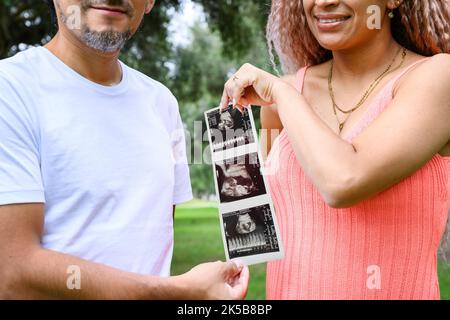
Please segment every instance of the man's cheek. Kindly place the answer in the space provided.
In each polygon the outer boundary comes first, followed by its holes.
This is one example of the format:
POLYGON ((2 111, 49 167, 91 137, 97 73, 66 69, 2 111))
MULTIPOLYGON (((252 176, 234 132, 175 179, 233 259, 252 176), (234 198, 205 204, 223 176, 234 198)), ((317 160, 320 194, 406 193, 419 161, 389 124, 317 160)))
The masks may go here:
POLYGON ((65 10, 64 15, 65 19, 65 23, 68 29, 73 30, 79 30, 81 29, 82 21, 81 23, 82 18, 81 9, 79 5, 69 5, 65 10))

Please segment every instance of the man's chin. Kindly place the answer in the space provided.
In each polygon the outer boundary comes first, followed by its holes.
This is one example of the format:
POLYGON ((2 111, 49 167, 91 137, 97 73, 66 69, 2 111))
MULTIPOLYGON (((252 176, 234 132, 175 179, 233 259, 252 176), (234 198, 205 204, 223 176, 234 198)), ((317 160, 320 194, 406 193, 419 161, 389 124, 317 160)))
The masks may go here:
POLYGON ((122 49, 131 36, 131 31, 119 32, 110 29, 103 31, 97 31, 86 28, 81 32, 81 41, 86 45, 91 48, 99 51, 105 53, 111 53, 119 51, 122 49))
POLYGON ((91 32, 100 33, 98 34, 106 33, 110 33, 123 34, 129 32, 130 28, 125 27, 121 27, 108 25, 98 25, 92 26, 86 25, 87 28, 85 28, 91 32))

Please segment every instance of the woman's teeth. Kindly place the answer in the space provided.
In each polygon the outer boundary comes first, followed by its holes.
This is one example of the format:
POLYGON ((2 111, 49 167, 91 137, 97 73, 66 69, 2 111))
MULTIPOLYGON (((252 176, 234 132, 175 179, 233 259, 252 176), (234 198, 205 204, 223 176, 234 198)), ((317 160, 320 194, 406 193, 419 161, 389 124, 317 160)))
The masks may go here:
POLYGON ((347 20, 350 17, 341 17, 343 18, 327 19, 318 19, 320 23, 333 23, 347 20))

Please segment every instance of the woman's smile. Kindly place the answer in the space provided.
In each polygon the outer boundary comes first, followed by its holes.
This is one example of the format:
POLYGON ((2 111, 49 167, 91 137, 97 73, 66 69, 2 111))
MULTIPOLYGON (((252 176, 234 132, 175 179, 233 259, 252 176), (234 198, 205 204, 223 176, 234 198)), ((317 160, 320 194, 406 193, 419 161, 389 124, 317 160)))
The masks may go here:
POLYGON ((331 31, 339 29, 351 19, 351 15, 333 14, 318 14, 314 16, 316 21, 317 28, 321 31, 331 31))

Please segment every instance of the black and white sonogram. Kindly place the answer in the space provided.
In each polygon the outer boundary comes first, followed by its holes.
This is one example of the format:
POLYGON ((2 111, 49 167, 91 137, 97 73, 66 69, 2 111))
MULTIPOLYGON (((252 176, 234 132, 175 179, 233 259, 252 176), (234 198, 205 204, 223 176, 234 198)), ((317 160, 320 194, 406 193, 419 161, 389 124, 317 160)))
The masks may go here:
POLYGON ((215 167, 218 190, 221 203, 230 202, 261 195, 266 193, 266 189, 264 184, 264 180, 260 169, 260 164, 257 153, 252 153, 216 162, 215 167))
POLYGON ((213 153, 214 152, 249 144, 255 142, 255 138, 253 132, 248 110, 245 108, 243 115, 238 109, 234 109, 230 106, 221 112, 217 109, 207 113, 207 119, 211 136, 213 153))
POLYGON ((247 256, 262 254, 279 251, 279 244, 271 210, 269 204, 228 213, 223 215, 223 223, 229 256, 230 259, 247 256))

